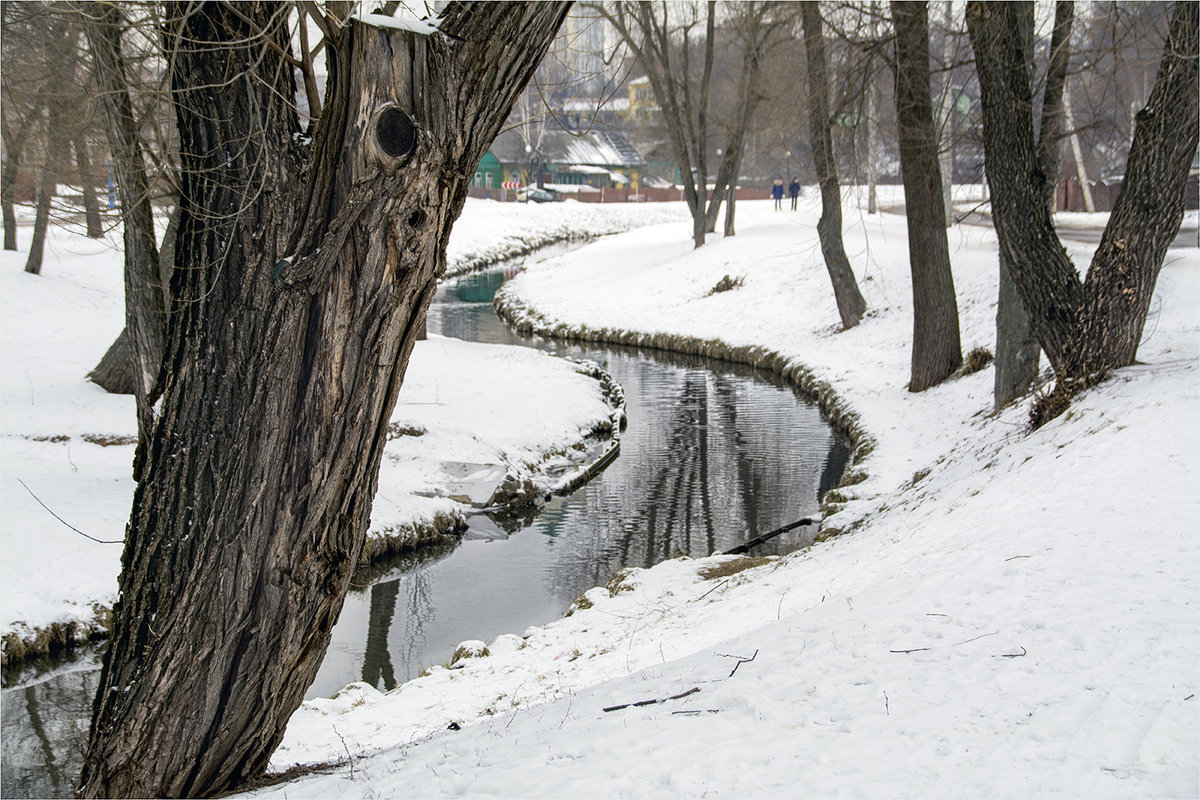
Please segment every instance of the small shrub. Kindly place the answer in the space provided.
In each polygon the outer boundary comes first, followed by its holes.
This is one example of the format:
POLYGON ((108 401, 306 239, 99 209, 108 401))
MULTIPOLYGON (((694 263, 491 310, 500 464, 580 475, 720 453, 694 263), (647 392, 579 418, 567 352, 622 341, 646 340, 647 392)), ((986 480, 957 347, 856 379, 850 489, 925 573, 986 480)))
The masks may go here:
POLYGON ((726 274, 704 297, 708 297, 718 293, 729 291, 742 286, 745 278, 745 276, 734 278, 726 274))
POLYGON ((81 438, 88 442, 102 447, 131 445, 137 443, 137 436, 114 436, 98 434, 88 434, 84 433, 81 438))
POLYGON ((992 352, 983 347, 976 347, 967 354, 959 371, 961 375, 968 375, 982 370, 992 363, 994 359, 992 352))
POLYGON ((480 658, 487 657, 491 655, 489 650, 483 642, 477 641, 467 641, 460 644, 453 653, 447 665, 452 666, 463 660, 471 658, 480 658))
POLYGON ((775 559, 758 556, 745 556, 702 567, 698 572, 699 577, 705 580, 709 580, 728 577, 749 569, 769 563, 775 559))
POLYGON ((623 586, 625 579, 631 575, 633 571, 631 568, 618 568, 611 576, 605 587, 613 597, 623 591, 632 591, 632 587, 623 586))
POLYGON ((419 437, 427 433, 426 429, 420 426, 408 426, 393 422, 388 425, 387 431, 387 439, 390 441, 405 436, 419 437))
POLYGON ((577 611, 587 610, 593 607, 593 604, 585 592, 579 594, 572 602, 565 614, 567 618, 577 611))
POLYGON ((1031 431, 1036 430, 1064 413, 1069 406, 1073 393, 1060 384, 1056 384, 1051 390, 1040 390, 1031 406, 1029 419, 1031 431))

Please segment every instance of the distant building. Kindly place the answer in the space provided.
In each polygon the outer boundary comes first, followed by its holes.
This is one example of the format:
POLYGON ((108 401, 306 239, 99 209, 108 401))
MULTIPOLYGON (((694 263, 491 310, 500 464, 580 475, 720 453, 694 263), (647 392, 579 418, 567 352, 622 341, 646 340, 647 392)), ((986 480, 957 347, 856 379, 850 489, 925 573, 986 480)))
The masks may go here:
POLYGON ((595 189, 614 188, 638 190, 645 172, 645 161, 621 132, 607 128, 594 127, 587 129, 588 119, 581 117, 560 117, 571 129, 551 128, 550 123, 536 136, 512 128, 496 138, 476 171, 472 185, 486 189, 499 188, 503 182, 517 182, 523 186, 544 185, 566 193, 595 189))
POLYGON ((650 81, 648 77, 640 77, 628 83, 628 117, 630 121, 659 117, 661 112, 650 81))

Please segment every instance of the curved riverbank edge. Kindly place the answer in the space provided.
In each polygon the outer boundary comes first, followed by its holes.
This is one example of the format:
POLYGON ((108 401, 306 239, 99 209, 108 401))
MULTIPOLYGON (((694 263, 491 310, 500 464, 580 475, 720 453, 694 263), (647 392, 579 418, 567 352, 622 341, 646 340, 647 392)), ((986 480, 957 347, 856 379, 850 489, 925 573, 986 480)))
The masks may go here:
POLYGON ((860 416, 830 384, 798 359, 758 345, 734 346, 720 340, 658 332, 653 333, 607 328, 593 328, 586 325, 574 326, 548 318, 501 286, 492 303, 499 317, 521 334, 545 336, 566 341, 580 341, 627 346, 692 355, 765 369, 783 378, 799 392, 815 401, 833 426, 849 438, 853 449, 851 459, 837 486, 822 497, 820 511, 822 518, 815 541, 824 541, 846 532, 853 526, 843 529, 827 521, 847 501, 838 489, 862 483, 869 476, 863 465, 876 446, 876 440, 867 430, 860 416))
MULTIPOLYGON (((620 433, 626 422, 625 396, 622 388, 608 372, 593 362, 575 360, 576 371, 598 382, 602 397, 610 409, 609 417, 585 435, 583 442, 609 442, 599 455, 562 478, 539 486, 530 478, 509 470, 495 501, 488 511, 521 515, 537 510, 546 491, 561 495, 570 494, 601 472, 619 452, 620 433)), ((110 634, 113 610, 110 605, 98 602, 74 619, 58 620, 44 626, 33 627, 18 623, 0 638, 0 669, 8 670, 36 658, 55 656, 73 647, 106 640, 110 634)), ((429 517, 368 532, 359 561, 360 570, 399 555, 458 544, 468 525, 467 515, 462 509, 438 512, 429 517)))
POLYGON ((546 232, 529 235, 506 242, 507 247, 475 254, 469 254, 456 259, 438 280, 448 280, 487 270, 506 262, 525 257, 541 250, 555 245, 573 243, 584 244, 604 235, 623 232, 626 228, 600 233, 567 228, 562 228, 546 232))

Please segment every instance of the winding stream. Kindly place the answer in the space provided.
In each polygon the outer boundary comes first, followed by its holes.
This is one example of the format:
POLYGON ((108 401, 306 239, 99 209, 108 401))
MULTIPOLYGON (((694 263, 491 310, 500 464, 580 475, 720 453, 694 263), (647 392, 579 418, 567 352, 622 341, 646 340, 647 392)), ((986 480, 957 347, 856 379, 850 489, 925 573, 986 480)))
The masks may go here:
MULTIPOLYGON (((568 497, 554 499, 536 516, 519 526, 476 515, 460 546, 403 557, 367 570, 346 600, 328 652, 308 697, 328 696, 350 682, 363 680, 383 690, 416 676, 427 665, 444 662, 459 642, 517 632, 558 618, 580 592, 603 583, 621 566, 646 567, 681 554, 697 557, 727 549, 761 533, 817 513, 820 496, 838 482, 850 453, 848 443, 830 428, 816 407, 768 372, 658 352, 517 337, 495 315, 490 304, 495 290, 520 264, 509 265, 444 283, 428 313, 429 332, 480 342, 525 345, 601 363, 625 389, 629 420, 618 458, 601 475, 568 497)), ((64 664, 33 663, 4 678, 2 796, 7 797, 69 797, 78 769, 98 671, 97 648, 80 648, 64 664)), ((815 530, 800 527, 751 551, 758 555, 788 552, 810 542, 815 530)))

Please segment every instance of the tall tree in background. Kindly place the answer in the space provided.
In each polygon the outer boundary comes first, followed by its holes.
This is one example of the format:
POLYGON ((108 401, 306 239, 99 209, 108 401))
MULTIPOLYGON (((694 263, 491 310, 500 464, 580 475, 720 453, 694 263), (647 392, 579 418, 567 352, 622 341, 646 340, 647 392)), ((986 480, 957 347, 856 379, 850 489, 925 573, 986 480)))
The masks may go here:
POLYGON ((763 63, 780 43, 780 34, 791 20, 788 7, 772 2, 743 2, 732 5, 732 17, 727 24, 741 50, 742 57, 737 87, 737 99, 727 125, 723 125, 726 138, 713 189, 712 197, 705 212, 705 232, 715 232, 716 222, 722 202, 726 201, 725 235, 730 236, 735 234, 735 193, 741 161, 751 123, 763 97, 760 85, 763 63))
POLYGON ((995 226, 1014 284, 1033 320, 1034 330, 1056 373, 1060 390, 1069 394, 1094 384, 1112 369, 1131 364, 1136 356, 1158 274, 1167 250, 1182 221, 1184 188, 1200 135, 1200 85, 1197 52, 1200 5, 1185 1, 1173 5, 1168 36, 1147 105, 1139 112, 1122 188, 1083 282, 1057 237, 1045 198, 1045 179, 1034 133, 1028 65, 1017 5, 1005 3, 970 2, 967 9, 968 30, 975 53, 983 107, 984 139, 995 226))
MULTIPOLYGON (((1005 251, 1001 248, 999 256, 999 290, 996 321, 997 335, 994 369, 994 406, 997 410, 1032 388, 1039 372, 1040 350, 1030 316, 1021 301, 1011 277, 1005 251)), ((1074 3, 1060 0, 1055 5, 1055 16, 1050 45, 1049 60, 1044 83, 1037 148, 1037 154, 1044 180, 1042 200, 1053 215, 1061 161, 1060 154, 1063 125, 1063 101, 1069 57, 1069 44, 1074 15, 1074 3)), ((1018 4, 1017 13, 1031 83, 1034 75, 1034 3, 1028 1, 1018 4)))
MULTIPOLYGON (((710 200, 707 188, 710 92, 713 62, 716 3, 676 4, 664 0, 657 2, 613 2, 594 6, 615 28, 646 70, 664 119, 683 187, 683 193, 693 219, 693 241, 696 248, 706 241, 708 209, 711 203, 719 203, 717 191, 710 200), (692 62, 697 55, 701 64, 697 71, 692 62), (697 36, 696 29, 703 26, 703 37, 697 36)), ((722 197, 726 187, 720 187, 722 197)))
POLYGON ((914 315, 910 392, 920 392, 952 375, 962 363, 957 305, 949 257, 941 179, 938 161, 937 135, 933 117, 930 84, 927 3, 895 1, 890 4, 895 34, 895 96, 912 280, 914 315))
POLYGON ((422 316, 445 266, 446 239, 465 199, 469 178, 566 14, 566 3, 451 3, 427 34, 322 16, 329 51, 329 85, 311 141, 299 136, 286 5, 277 3, 199 4, 168 3, 163 39, 170 63, 183 177, 178 249, 162 378, 135 464, 136 487, 109 647, 106 651, 82 779, 81 796, 199 796, 224 791, 262 771, 323 657, 363 544, 389 419, 422 316))
POLYGON ((168 310, 151 205, 150 178, 144 163, 143 146, 134 115, 129 76, 122 51, 121 41, 126 22, 122 13, 115 5, 81 3, 78 7, 85 20, 96 80, 101 92, 123 225, 126 326, 117 341, 90 377, 103 387, 106 380, 115 384, 117 376, 130 378, 136 401, 139 437, 144 436, 152 424, 151 404, 164 352, 168 310))
POLYGON ((860 292, 844 248, 842 233, 841 193, 833 151, 829 99, 828 72, 823 29, 819 2, 801 3, 808 90, 808 109, 813 157, 822 196, 822 214, 817 226, 822 252, 832 284, 843 328, 848 329, 858 324, 866 310, 866 304, 860 292))

